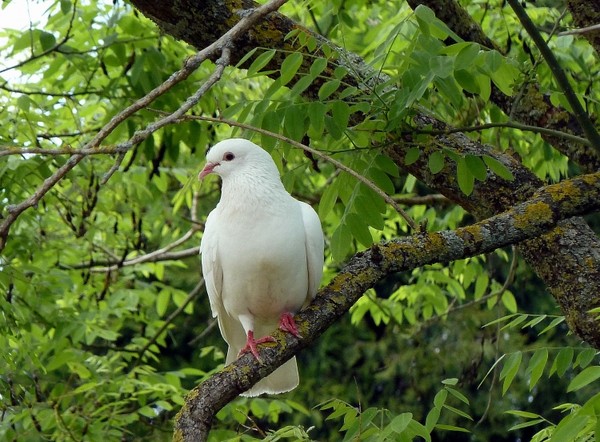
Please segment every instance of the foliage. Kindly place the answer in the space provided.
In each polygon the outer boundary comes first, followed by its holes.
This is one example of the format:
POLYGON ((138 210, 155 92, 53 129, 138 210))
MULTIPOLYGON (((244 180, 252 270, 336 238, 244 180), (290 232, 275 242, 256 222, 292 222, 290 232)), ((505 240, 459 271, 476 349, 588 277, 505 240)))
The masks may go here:
MULTIPOLYGON (((277 72, 265 70, 277 51, 258 47, 247 56, 248 70, 231 67, 187 117, 156 132, 122 155, 119 146, 165 113, 174 112, 215 69, 206 61, 192 76, 116 127, 98 151, 87 156, 48 192, 38 205, 22 213, 12 227, 0 260, 0 438, 4 440, 169 440, 173 418, 189 389, 221 367, 224 347, 201 289, 198 250, 204 218, 218 200, 218 182, 212 178, 200 186, 195 180, 207 147, 226 136, 248 136, 273 153, 287 190, 317 207, 328 242, 325 281, 332 277, 351 254, 384 240, 413 233, 408 223, 386 202, 377 189, 403 203, 407 214, 430 230, 452 229, 472 221, 465 210, 445 200, 423 201, 432 192, 383 154, 387 133, 411 134, 406 166, 426 157, 430 174, 453 173, 462 192, 472 194, 475 183, 495 175, 510 181, 512 172, 492 157, 464 154, 445 146, 430 152, 409 122, 416 109, 423 109, 457 128, 491 124, 473 137, 502 151, 508 148, 542 179, 558 181, 577 169, 537 134, 504 126, 511 118, 489 102, 492 87, 517 98, 524 83, 537 82, 555 105, 568 106, 547 67, 521 36, 519 22, 496 2, 469 2, 469 11, 493 40, 512 43, 505 54, 462 40, 428 8, 358 0, 324 2, 308 1, 286 5, 282 11, 366 60, 384 80, 379 87, 351 82, 347 51, 335 51, 299 29, 286 36, 301 42, 309 55, 289 52, 277 72), (369 185, 326 161, 311 160, 284 139, 306 143, 366 178, 369 185), (301 93, 320 81, 316 101, 307 101, 301 93), (215 116, 247 126, 217 124, 215 116)), ((600 396, 595 393, 600 372, 597 353, 568 334, 563 319, 535 276, 505 249, 492 254, 418 269, 409 274, 392 274, 367 291, 345 319, 331 328, 316 345, 299 356, 302 386, 280 399, 238 399, 220 411, 211 440, 339 440, 340 431, 345 440, 589 440, 597 433, 600 396)), ((158 31, 154 24, 123 2, 40 1, 45 16, 28 28, 1 30, 0 109, 7 123, 0 126, 0 221, 73 157, 63 150, 83 148, 112 117, 167 79, 193 50, 158 31)), ((598 60, 586 42, 571 35, 548 39, 590 115, 599 113, 598 60)), ((547 5, 526 8, 533 21, 571 23, 551 1, 547 5)))

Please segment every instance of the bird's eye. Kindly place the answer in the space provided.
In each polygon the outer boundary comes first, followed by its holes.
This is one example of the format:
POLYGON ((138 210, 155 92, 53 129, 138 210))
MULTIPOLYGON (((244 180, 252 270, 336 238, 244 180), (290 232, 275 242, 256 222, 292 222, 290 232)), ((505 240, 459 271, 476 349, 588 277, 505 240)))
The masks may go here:
POLYGON ((223 160, 228 161, 232 161, 235 157, 234 153, 228 152, 224 154, 223 159, 223 160))

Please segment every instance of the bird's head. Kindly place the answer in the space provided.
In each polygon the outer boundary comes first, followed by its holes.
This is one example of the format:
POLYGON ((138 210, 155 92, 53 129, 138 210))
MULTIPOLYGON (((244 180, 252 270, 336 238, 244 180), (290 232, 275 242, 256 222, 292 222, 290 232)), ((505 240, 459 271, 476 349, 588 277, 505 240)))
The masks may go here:
POLYGON ((206 155, 207 163, 197 177, 201 180, 207 175, 213 173, 218 175, 223 179, 236 174, 252 173, 261 172, 271 174, 278 178, 279 176, 276 166, 271 157, 267 152, 257 145, 247 140, 238 138, 232 138, 220 142, 211 147, 206 155))

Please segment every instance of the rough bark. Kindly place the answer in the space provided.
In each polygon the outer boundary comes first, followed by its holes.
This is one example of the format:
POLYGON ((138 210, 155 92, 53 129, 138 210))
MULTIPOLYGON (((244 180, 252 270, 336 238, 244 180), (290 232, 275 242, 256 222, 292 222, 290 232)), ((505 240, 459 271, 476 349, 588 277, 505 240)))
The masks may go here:
POLYGON ((174 441, 199 441, 206 440, 215 415, 222 407, 302 349, 308 346, 333 323, 346 313, 364 292, 388 273, 408 271, 427 264, 450 261, 489 252, 501 247, 535 237, 556 225, 563 226, 565 218, 600 210, 600 172, 570 180, 538 190, 530 200, 515 206, 505 212, 470 226, 451 231, 418 234, 386 243, 373 245, 370 250, 357 254, 336 276, 329 285, 320 290, 314 301, 295 317, 302 339, 278 330, 273 335, 277 343, 260 346, 261 364, 249 354, 244 356, 209 378, 190 392, 183 407, 176 417, 174 441))
MULTIPOLYGON (((589 310, 600 305, 600 241, 589 227, 581 220, 573 220, 550 233, 526 244, 521 250, 527 261, 543 280, 562 308, 572 330, 593 346, 600 348, 600 331, 594 316, 589 314, 589 310)), ((473 193, 467 197, 458 189, 455 172, 448 160, 447 170, 432 176, 424 163, 418 162, 409 167, 404 166, 404 153, 407 146, 406 137, 390 133, 388 152, 400 167, 410 172, 434 189, 460 204, 479 218, 503 211, 516 202, 525 200, 542 184, 533 173, 512 158, 471 140, 463 134, 458 134, 434 137, 427 150, 439 149, 438 141, 451 146, 459 151, 490 155, 501 161, 509 167, 515 177, 515 181, 507 182, 491 175, 485 182, 478 183, 473 193)), ((202 3, 180 0, 166 4, 158 0, 131 0, 134 5, 153 20, 166 32, 200 48, 208 44, 225 32, 239 19, 239 8, 251 7, 251 3, 228 0, 207 0, 202 3)), ((306 51, 306 48, 298 47, 295 39, 283 39, 294 28, 303 28, 281 14, 275 12, 259 25, 255 26, 232 50, 232 62, 236 63, 247 52, 256 47, 276 48, 288 51, 306 51)), ((346 52, 320 37, 321 44, 327 44, 344 55, 339 57, 340 63, 351 64, 351 76, 344 81, 354 81, 358 86, 371 87, 383 80, 357 56, 346 52)), ((438 127, 447 127, 444 123, 423 115, 417 115, 414 122, 418 128, 428 122, 438 127)), ((307 89, 306 97, 313 100, 320 85, 316 84, 307 89)), ((276 69, 283 59, 274 56, 268 69, 276 69)), ((538 108, 532 104, 532 112, 538 108)))

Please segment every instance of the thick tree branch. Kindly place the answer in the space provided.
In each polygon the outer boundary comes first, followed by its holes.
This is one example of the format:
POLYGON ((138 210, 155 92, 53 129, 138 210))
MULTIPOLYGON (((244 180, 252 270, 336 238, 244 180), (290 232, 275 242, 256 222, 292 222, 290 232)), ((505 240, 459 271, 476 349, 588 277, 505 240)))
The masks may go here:
POLYGON ((470 226, 451 231, 418 234, 386 243, 373 245, 370 250, 356 254, 331 282, 328 286, 321 289, 313 302, 296 316, 296 321, 303 338, 299 339, 291 335, 278 331, 273 334, 277 344, 265 346, 261 349, 262 365, 249 355, 245 355, 208 379, 190 392, 182 409, 177 416, 173 441, 199 441, 206 440, 215 415, 222 407, 301 350, 309 345, 332 324, 345 314, 364 292, 388 273, 409 271, 427 264, 442 263, 490 252, 498 248, 533 238, 558 225, 566 218, 600 210, 600 173, 583 176, 539 189, 530 200, 517 205, 505 212, 470 226))

